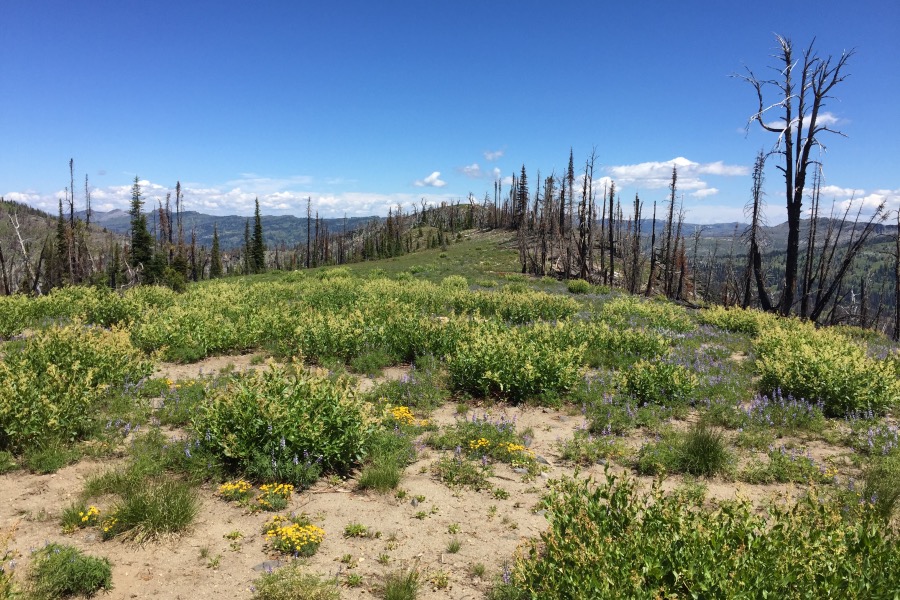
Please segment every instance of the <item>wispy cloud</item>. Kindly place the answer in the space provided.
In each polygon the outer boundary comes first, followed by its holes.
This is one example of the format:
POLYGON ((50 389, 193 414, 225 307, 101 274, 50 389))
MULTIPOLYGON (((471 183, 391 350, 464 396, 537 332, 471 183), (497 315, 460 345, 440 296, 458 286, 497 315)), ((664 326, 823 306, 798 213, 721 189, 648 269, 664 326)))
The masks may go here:
POLYGON ((694 197, 701 198, 716 194, 718 189, 710 186, 702 176, 726 177, 745 176, 750 174, 749 167, 741 165, 729 165, 721 161, 706 163, 699 163, 683 157, 677 157, 667 161, 654 161, 628 165, 611 166, 607 170, 619 186, 652 189, 664 188, 670 185, 673 167, 677 169, 677 186, 679 190, 691 190, 694 197))
POLYGON ((690 195, 693 197, 700 198, 704 198, 718 194, 719 190, 716 188, 705 188, 694 191, 690 195))
POLYGON ((501 149, 502 150, 491 151, 487 151, 483 152, 485 159, 490 162, 495 161, 504 156, 505 151, 501 149))
POLYGON ((428 176, 421 180, 416 180, 414 183, 415 186, 420 187, 433 187, 440 188, 445 186, 448 184, 440 178, 441 173, 438 171, 434 171, 428 176))
POLYGON ((468 177, 473 178, 482 178, 485 174, 478 163, 474 163, 460 168, 460 172, 468 177))
MULTIPOLYGON (((399 204, 409 211, 413 204, 420 205, 423 198, 422 193, 336 192, 296 186, 291 177, 293 189, 264 190, 271 184, 257 185, 250 181, 263 178, 243 177, 218 185, 182 182, 185 209, 216 215, 252 215, 258 197, 263 214, 305 214, 307 198, 311 198, 313 208, 323 217, 386 215, 389 208, 395 208, 399 204), (240 186, 228 185, 240 182, 240 186)), ((93 208, 98 211, 129 210, 132 185, 93 186, 91 190, 93 208)), ((44 194, 31 190, 2 194, 7 199, 22 202, 55 214, 58 198, 64 197, 64 189, 44 194)), ((140 183, 145 203, 145 211, 155 209, 159 203, 164 203, 167 192, 174 197, 174 188, 143 179, 140 183)), ((426 203, 435 205, 457 199, 456 195, 436 193, 424 198, 426 203)), ((76 207, 82 207, 83 197, 77 196, 76 207)))

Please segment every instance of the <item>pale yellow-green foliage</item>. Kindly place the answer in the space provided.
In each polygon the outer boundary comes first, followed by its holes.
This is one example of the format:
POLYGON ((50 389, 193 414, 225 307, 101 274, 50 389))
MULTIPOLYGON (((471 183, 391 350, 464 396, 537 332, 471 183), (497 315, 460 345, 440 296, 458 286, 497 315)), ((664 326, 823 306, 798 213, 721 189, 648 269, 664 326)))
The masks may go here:
POLYGON ((900 402, 900 382, 891 360, 880 360, 868 356, 865 342, 847 336, 833 329, 816 329, 812 324, 791 320, 778 327, 769 328, 762 332, 755 344, 757 367, 761 377, 760 386, 764 391, 779 388, 784 393, 813 402, 821 400, 824 404, 826 415, 841 416, 857 411, 872 411, 879 414, 900 402))
POLYGON ((713 325, 727 331, 745 333, 755 336, 761 332, 779 325, 780 318, 773 314, 754 309, 744 309, 736 307, 727 308, 719 305, 699 311, 697 319, 700 323, 713 325))

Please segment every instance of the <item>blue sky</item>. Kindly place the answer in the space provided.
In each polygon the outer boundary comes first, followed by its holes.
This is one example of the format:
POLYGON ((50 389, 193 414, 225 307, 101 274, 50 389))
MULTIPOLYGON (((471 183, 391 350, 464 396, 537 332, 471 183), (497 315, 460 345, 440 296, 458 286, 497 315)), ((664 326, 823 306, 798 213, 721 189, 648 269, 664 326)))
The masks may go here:
MULTIPOLYGON (((900 206, 900 4, 893 0, 858 2, 630 2, 355 2, 30 1, 0 0, 0 194, 53 211, 68 182, 68 158, 75 160, 76 203, 83 202, 84 175, 89 175, 95 209, 126 208, 134 175, 141 177, 149 204, 182 182, 187 208, 217 214, 249 214, 258 195, 264 214, 302 214, 308 195, 322 216, 386 214, 388 206, 492 195, 494 177, 507 178, 525 164, 531 180, 565 170, 571 146, 579 171, 593 147, 597 153, 597 176, 615 179, 625 203, 637 192, 647 204, 665 199, 670 165, 678 163, 688 222, 738 221, 750 190, 750 168, 756 152, 775 143, 771 134, 742 130, 756 103, 752 88, 731 75, 748 67, 765 74, 776 47, 775 32, 804 47, 815 37, 820 55, 856 48, 843 83, 825 109, 848 138, 825 138, 826 199, 846 200, 852 193, 872 204, 885 197, 892 209, 900 206)), ((773 166, 766 172, 770 222, 783 221, 783 186, 773 166)))

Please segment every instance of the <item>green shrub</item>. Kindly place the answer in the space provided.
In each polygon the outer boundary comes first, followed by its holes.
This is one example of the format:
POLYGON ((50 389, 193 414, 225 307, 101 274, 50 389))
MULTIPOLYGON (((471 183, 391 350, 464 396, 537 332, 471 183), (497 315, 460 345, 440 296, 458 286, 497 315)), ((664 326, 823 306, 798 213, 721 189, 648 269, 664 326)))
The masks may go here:
POLYGON ((857 412, 871 411, 876 414, 882 414, 900 401, 900 382, 890 361, 868 358, 864 345, 829 329, 816 329, 810 324, 792 323, 790 327, 767 329, 754 344, 757 356, 756 366, 760 374, 759 388, 764 392, 778 389, 783 393, 812 402, 822 401, 826 416, 841 417, 857 412))
POLYGON ((646 360, 640 360, 624 373, 621 380, 620 389, 640 405, 653 404, 671 407, 689 405, 693 400, 693 394, 698 384, 696 376, 684 367, 677 364, 662 362, 650 362, 646 360))
POLYGON ((477 491, 489 488, 488 477, 493 474, 492 467, 484 462, 475 461, 467 458, 459 451, 452 454, 445 454, 432 465, 432 471, 439 480, 450 486, 468 487, 477 491))
POLYGON ((30 314, 31 308, 28 297, 20 294, 5 296, 0 296, 0 339, 5 339, 20 334, 30 321, 30 314))
POLYGON ((700 323, 712 325, 729 332, 746 333, 755 337, 761 332, 778 325, 778 317, 772 314, 753 309, 743 309, 735 307, 729 308, 717 305, 703 310, 698 313, 698 319, 700 323))
POLYGON ((886 522, 890 521, 900 505, 900 453, 894 452, 885 456, 873 458, 869 465, 864 470, 864 482, 862 490, 862 499, 872 505, 876 513, 886 522))
POLYGON ((626 448, 621 439, 611 435, 603 435, 595 436, 587 431, 576 431, 570 439, 557 443, 561 457, 565 460, 581 465, 590 466, 609 458, 620 459, 626 454, 626 448))
POLYGON ((381 383, 370 393, 370 397, 385 401, 392 405, 406 406, 412 408, 428 410, 434 409, 443 404, 450 395, 445 386, 445 376, 441 369, 440 364, 432 355, 425 355, 417 359, 409 373, 398 380, 391 380, 381 383))
POLYGON ((451 275, 444 278, 441 282, 441 286, 449 290, 468 290, 468 282, 466 278, 460 275, 451 275))
POLYGON ((292 562, 283 567, 263 575, 254 582, 254 600, 339 600, 340 592, 334 583, 324 581, 317 576, 309 574, 303 572, 304 566, 297 562, 292 562))
POLYGON ((496 327, 476 328, 470 336, 458 344, 456 350, 446 358, 452 384, 456 389, 482 395, 498 394, 517 401, 537 397, 567 392, 575 385, 580 378, 583 370, 581 366, 585 345, 566 347, 558 343, 559 336, 554 326, 539 324, 531 327, 508 329, 496 327))
POLYGON ((33 597, 50 600, 77 595, 92 596, 99 591, 112 589, 112 580, 111 566, 108 560, 87 556, 72 546, 51 543, 33 554, 30 576, 33 597))
POLYGON ((575 280, 569 280, 567 284, 567 288, 570 293, 575 294, 586 294, 590 292, 592 288, 590 283, 582 279, 577 279, 575 280))
POLYGON ((841 505, 810 494, 793 503, 769 505, 763 514, 746 501, 724 502, 714 509, 702 508, 686 494, 665 494, 658 483, 649 493, 636 492, 634 481, 607 474, 605 482, 566 479, 555 485, 542 503, 551 526, 523 555, 507 575, 508 583, 500 586, 505 598, 659 598, 690 597, 719 598, 892 598, 900 587, 900 554, 896 553, 897 533, 881 524, 875 512, 863 510, 853 518, 844 515, 841 505))
POLYGON ((37 333, 26 341, 21 350, 8 353, 0 363, 0 449, 21 450, 29 448, 48 448, 73 442, 86 436, 95 424, 98 411, 107 395, 106 388, 136 381, 150 372, 153 364, 131 345, 125 332, 119 330, 107 331, 96 328, 85 328, 77 325, 54 327, 37 333))
POLYGON ((471 459, 481 459, 485 457, 517 467, 535 468, 534 453, 526 447, 524 437, 517 432, 514 421, 504 418, 494 419, 486 414, 481 417, 473 415, 471 419, 458 420, 455 424, 446 428, 443 433, 431 435, 427 442, 436 449, 453 450, 471 459))
POLYGON ((624 295, 615 298, 603 304, 598 313, 598 319, 620 328, 644 325, 652 328, 681 333, 692 331, 697 327, 684 308, 667 301, 648 301, 636 296, 624 295))
POLYGON ((365 440, 371 427, 365 423, 362 404, 346 379, 335 380, 273 365, 269 370, 253 372, 212 393, 208 401, 196 414, 193 423, 200 445, 221 459, 232 474, 244 474, 259 480, 289 482, 298 487, 309 486, 318 475, 317 467, 345 472, 363 458, 365 440))

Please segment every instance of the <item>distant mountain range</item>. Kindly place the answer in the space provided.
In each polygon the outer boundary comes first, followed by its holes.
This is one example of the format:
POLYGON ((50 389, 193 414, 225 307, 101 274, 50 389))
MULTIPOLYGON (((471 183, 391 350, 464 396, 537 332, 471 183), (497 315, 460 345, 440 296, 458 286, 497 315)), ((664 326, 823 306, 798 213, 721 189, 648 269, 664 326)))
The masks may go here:
MULTIPOLYGON (((245 223, 249 220, 252 229, 254 218, 235 215, 222 216, 210 215, 194 211, 184 211, 183 224, 186 241, 189 242, 192 228, 196 231, 198 244, 210 247, 212 242, 213 226, 217 224, 222 250, 236 248, 243 246, 245 223)), ((262 223, 265 242, 271 248, 283 243, 288 246, 306 243, 307 223, 306 217, 262 215, 262 223)), ((682 235, 689 240, 699 229, 701 238, 712 243, 715 239, 725 240, 744 233, 748 227, 746 223, 730 222, 726 223, 702 224, 682 223, 682 235)), ((130 231, 130 214, 120 209, 107 212, 92 211, 92 224, 117 234, 128 235, 130 231)), ((381 222, 384 218, 376 216, 346 218, 346 223, 343 218, 321 219, 331 233, 342 232, 344 227, 351 231, 361 228, 373 222, 381 222)), ((770 248, 785 248, 788 233, 787 222, 777 225, 760 228, 770 248)), ((876 225, 875 236, 894 235, 897 228, 895 224, 876 225)), ((649 235, 652 223, 651 219, 642 219, 642 235, 649 235)), ((665 219, 657 219, 656 226, 657 239, 664 234, 665 219)), ((148 213, 148 228, 152 231, 156 225, 157 213, 148 213)), ((830 220, 822 217, 819 221, 819 230, 822 235, 830 220)), ((809 221, 805 219, 801 225, 801 239, 805 240, 809 221)), ((852 229, 848 223, 844 228, 842 239, 847 239, 852 229)), ((84 220, 84 211, 77 214, 84 220)))
MULTIPOLYGON (((210 247, 212 243, 213 227, 217 225, 221 249, 229 249, 242 246, 244 242, 245 223, 249 220, 252 234, 253 218, 235 215, 221 216, 209 215, 193 211, 186 211, 181 214, 186 242, 189 242, 192 229, 196 232, 198 244, 210 247)), ((264 239, 268 247, 272 248, 283 243, 289 246, 306 243, 307 227, 307 219, 289 215, 272 216, 263 215, 261 219, 264 239)), ((129 212, 121 210, 114 210, 108 212, 92 211, 91 222, 112 232, 122 234, 129 234, 131 225, 129 212)), ((347 231, 358 229, 374 221, 381 221, 379 216, 346 218, 347 231)), ((342 218, 319 220, 327 226, 329 233, 342 232, 346 221, 342 218)), ((158 216, 158 212, 147 213, 148 227, 152 235, 158 216)), ((83 210, 78 216, 83 219, 84 215, 83 210)), ((311 230, 315 231, 315 221, 311 230)))

